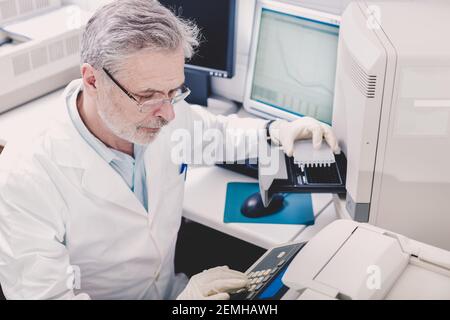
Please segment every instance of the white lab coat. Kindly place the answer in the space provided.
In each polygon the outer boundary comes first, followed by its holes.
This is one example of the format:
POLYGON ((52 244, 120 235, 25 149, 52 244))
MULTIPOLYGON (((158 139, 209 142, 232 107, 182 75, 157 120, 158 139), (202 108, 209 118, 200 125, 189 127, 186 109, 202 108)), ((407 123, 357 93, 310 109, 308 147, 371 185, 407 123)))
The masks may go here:
MULTIPOLYGON (((95 299, 174 299, 187 283, 186 277, 174 275, 174 254, 177 235, 181 222, 185 177, 180 171, 179 164, 173 163, 170 156, 171 134, 176 127, 193 131, 193 120, 200 120, 206 128, 217 128, 223 131, 230 127, 263 128, 265 123, 261 120, 240 119, 235 117, 216 117, 199 107, 191 107, 183 102, 175 107, 176 118, 149 147, 145 156, 147 176, 149 214, 123 180, 85 141, 76 130, 65 111, 60 122, 35 139, 30 145, 9 142, 0 159, 0 282, 8 299, 41 299, 89 297, 95 299)), ((81 82, 75 81, 69 85, 64 94, 66 100, 73 96, 73 92, 81 82)), ((236 148, 242 148, 243 138, 236 141, 236 148)), ((61 99, 61 108, 67 109, 63 104, 68 102, 61 99)))

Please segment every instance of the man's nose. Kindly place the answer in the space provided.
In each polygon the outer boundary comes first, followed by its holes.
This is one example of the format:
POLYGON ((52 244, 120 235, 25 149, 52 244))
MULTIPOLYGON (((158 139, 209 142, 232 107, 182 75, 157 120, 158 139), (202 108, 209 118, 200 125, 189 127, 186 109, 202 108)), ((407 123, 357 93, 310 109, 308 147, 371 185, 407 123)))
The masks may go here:
POLYGON ((161 117, 167 121, 169 122, 173 120, 175 117, 174 108, 172 104, 170 103, 165 103, 164 105, 160 106, 154 115, 157 116, 161 117))

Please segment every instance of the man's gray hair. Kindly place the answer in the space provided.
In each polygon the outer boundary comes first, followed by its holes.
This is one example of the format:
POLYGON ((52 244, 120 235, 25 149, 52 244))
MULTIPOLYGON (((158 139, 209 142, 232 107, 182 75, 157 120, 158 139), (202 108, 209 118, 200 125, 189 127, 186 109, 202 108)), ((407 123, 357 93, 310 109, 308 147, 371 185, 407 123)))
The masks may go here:
POLYGON ((172 51, 182 47, 186 58, 191 58, 196 48, 199 44, 199 29, 193 22, 181 19, 155 0, 116 0, 97 10, 86 26, 82 41, 81 58, 83 63, 88 63, 97 69, 106 68, 113 73, 117 71, 124 58, 143 49, 172 51))

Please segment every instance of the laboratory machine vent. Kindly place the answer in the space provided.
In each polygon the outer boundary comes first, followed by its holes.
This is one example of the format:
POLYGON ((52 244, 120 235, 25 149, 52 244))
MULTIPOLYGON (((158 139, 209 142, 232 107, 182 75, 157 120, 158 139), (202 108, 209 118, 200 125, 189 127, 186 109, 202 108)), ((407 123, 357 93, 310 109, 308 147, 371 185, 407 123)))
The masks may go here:
POLYGON ((345 69, 349 70, 349 72, 351 79, 360 92, 367 98, 371 99, 375 98, 376 87, 377 83, 377 76, 368 74, 363 66, 361 66, 351 54, 344 42, 342 53, 344 55, 343 60, 345 65, 345 69))
POLYGON ((76 55, 78 56, 81 48, 81 34, 72 35, 65 38, 54 41, 45 46, 30 49, 29 51, 23 52, 12 57, 12 61, 13 71, 15 76, 20 76, 24 74, 38 69, 52 63, 58 62, 68 57, 76 55))
POLYGON ((49 10, 49 9, 61 6, 61 0, 0 0, 0 25, 10 22, 14 20, 28 16, 34 15, 43 11, 49 10))

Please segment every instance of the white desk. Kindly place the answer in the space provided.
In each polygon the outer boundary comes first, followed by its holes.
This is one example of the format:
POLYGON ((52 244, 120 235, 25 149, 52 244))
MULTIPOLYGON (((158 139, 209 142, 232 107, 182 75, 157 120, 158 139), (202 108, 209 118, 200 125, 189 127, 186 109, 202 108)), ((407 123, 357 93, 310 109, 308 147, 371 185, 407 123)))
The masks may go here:
MULTIPOLYGON (((232 182, 257 182, 257 180, 217 167, 204 167, 190 169, 187 176, 185 192, 184 209, 184 216, 189 219, 200 223, 227 234, 254 244, 267 249, 273 246, 292 241, 299 237, 302 232, 311 229, 303 225, 256 224, 238 223, 223 223, 227 183, 232 182)), ((333 197, 329 194, 312 194, 314 215, 317 219, 321 218, 323 213, 327 208, 331 208, 334 214, 334 209, 331 203, 333 197)))
POLYGON ((0 144, 4 144, 14 138, 26 138, 35 135, 50 125, 61 115, 64 110, 60 99, 63 89, 60 89, 24 105, 4 113, 0 114, 0 144))
MULTIPOLYGON (((256 180, 216 167, 205 167, 203 168, 190 168, 188 174, 186 185, 184 205, 184 216, 188 219, 259 246, 266 248, 299 239, 308 239, 330 222, 337 219, 332 201, 332 196, 328 194, 313 194, 313 206, 316 222, 314 226, 290 225, 223 223, 223 218, 225 202, 226 188, 228 182, 256 182, 256 180)), ((59 98, 64 90, 61 89, 8 112, 0 114, 0 142, 9 141, 16 137, 27 138, 38 133, 50 125, 60 116, 64 109, 63 100, 59 98)), ((240 111, 239 116, 248 116, 246 112, 240 111)))

